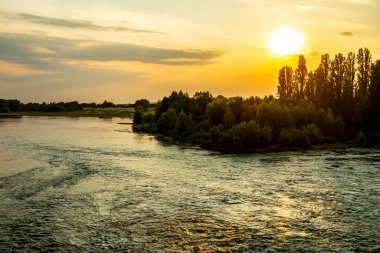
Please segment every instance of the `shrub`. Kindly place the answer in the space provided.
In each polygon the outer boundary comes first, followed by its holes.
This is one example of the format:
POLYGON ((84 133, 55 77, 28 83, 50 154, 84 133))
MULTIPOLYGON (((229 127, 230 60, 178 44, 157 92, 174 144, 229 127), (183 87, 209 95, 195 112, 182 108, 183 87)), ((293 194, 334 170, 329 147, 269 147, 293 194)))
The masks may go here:
POLYGON ((355 139, 355 142, 359 145, 364 145, 368 143, 367 137, 365 135, 362 131, 359 131, 355 139))
POLYGON ((291 147, 293 144, 292 137, 290 133, 287 129, 283 128, 282 127, 280 134, 279 139, 278 141, 281 146, 286 147, 291 147))
POLYGON ((141 111, 137 110, 136 110, 134 114, 133 123, 136 124, 141 124, 143 121, 143 116, 141 111))
POLYGON ((311 145, 317 145, 322 143, 323 139, 323 137, 320 129, 313 123, 308 125, 304 127, 303 128, 303 132, 309 137, 311 145))

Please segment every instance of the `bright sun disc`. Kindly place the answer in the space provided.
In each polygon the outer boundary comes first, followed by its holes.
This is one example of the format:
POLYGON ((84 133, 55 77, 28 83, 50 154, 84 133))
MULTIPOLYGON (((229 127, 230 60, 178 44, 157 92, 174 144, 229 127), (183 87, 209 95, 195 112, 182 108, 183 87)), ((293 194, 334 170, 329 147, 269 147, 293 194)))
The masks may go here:
POLYGON ((288 29, 284 29, 273 34, 272 38, 271 39, 268 44, 268 46, 273 54, 276 54, 282 56, 294 54, 299 54, 301 50, 301 48, 303 44, 303 37, 300 33, 293 30, 288 29))

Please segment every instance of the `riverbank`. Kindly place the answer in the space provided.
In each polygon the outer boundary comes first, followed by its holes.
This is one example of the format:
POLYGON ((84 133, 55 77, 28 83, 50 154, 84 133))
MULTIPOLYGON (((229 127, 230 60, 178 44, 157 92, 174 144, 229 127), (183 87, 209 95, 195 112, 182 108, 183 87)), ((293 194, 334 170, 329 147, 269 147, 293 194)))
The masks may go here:
POLYGON ((22 117, 22 115, 17 113, 0 113, 0 118, 17 118, 22 117))
POLYGON ((0 113, 0 117, 33 116, 51 116, 74 117, 120 117, 129 118, 133 117, 134 109, 132 108, 123 108, 115 107, 117 108, 110 107, 108 108, 85 108, 79 111, 64 111, 56 112, 34 111, 30 112, 8 113, 0 113))
POLYGON ((301 152, 306 151, 311 151, 334 150, 336 151, 341 150, 347 150, 353 148, 380 148, 380 146, 378 145, 366 142, 362 143, 357 140, 348 140, 344 142, 328 143, 324 143, 316 145, 312 145, 302 148, 303 147, 287 146, 282 146, 277 144, 273 144, 263 147, 252 148, 246 149, 236 150, 232 152, 226 152, 216 149, 212 148, 209 142, 200 143, 189 140, 190 141, 180 141, 170 136, 165 135, 157 132, 155 128, 148 124, 133 124, 133 132, 151 135, 157 138, 157 140, 175 145, 186 146, 191 147, 198 148, 210 151, 218 152, 226 154, 238 154, 236 155, 253 154, 278 153, 284 152, 295 151, 301 152))

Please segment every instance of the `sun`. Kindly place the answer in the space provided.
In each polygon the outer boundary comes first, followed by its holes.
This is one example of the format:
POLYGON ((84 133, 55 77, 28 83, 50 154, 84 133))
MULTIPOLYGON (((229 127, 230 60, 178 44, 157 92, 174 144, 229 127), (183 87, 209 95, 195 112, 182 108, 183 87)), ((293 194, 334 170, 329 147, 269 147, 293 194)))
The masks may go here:
POLYGON ((273 34, 271 39, 268 44, 268 46, 272 53, 278 55, 283 56, 295 54, 299 54, 303 45, 304 41, 302 34, 296 31, 289 29, 285 29, 278 31, 273 34))

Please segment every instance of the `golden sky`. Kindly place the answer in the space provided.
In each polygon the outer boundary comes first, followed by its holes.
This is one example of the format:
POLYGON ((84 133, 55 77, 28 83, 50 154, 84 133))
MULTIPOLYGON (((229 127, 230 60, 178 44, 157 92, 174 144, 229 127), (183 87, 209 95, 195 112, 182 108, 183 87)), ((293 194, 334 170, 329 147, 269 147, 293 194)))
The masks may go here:
POLYGON ((0 98, 17 98, 24 102, 61 101, 100 102, 106 99, 118 103, 128 103, 144 97, 154 102, 174 90, 185 90, 191 95, 196 91, 210 91, 213 95, 237 96, 260 96, 276 94, 278 69, 284 65, 296 66, 297 55, 277 55, 268 46, 273 36, 281 30, 290 29, 301 34, 304 42, 298 52, 305 55, 309 69, 315 69, 322 53, 329 53, 330 57, 339 52, 344 54, 368 46, 376 60, 380 58, 380 0, 316 0, 312 1, 280 0, 127 0, 80 0, 1 0, 0 5, 0 98))

